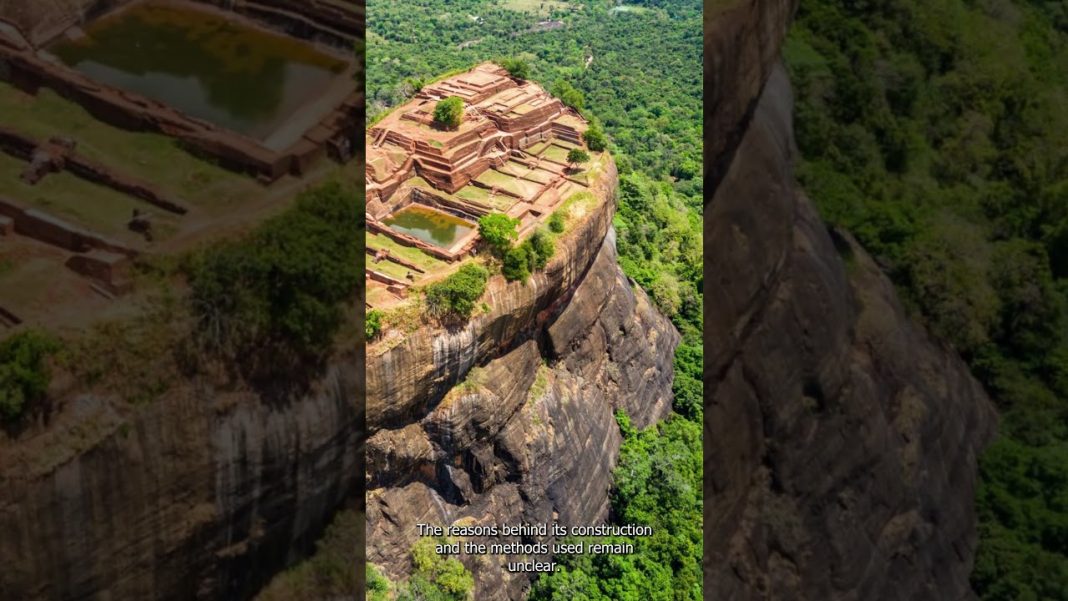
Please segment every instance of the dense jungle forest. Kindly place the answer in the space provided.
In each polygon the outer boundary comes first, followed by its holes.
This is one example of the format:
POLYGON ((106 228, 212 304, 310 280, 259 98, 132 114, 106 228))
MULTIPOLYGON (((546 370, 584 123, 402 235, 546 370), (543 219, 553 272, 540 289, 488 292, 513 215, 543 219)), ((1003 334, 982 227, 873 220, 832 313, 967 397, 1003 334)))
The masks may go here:
MULTIPOLYGON (((398 2, 375 0, 368 2, 367 87, 370 122, 406 100, 427 82, 487 60, 524 62, 532 79, 580 110, 589 120, 603 127, 620 173, 619 209, 614 221, 623 271, 641 285, 684 336, 675 358, 675 415, 639 433, 624 415, 617 416, 624 438, 612 496, 613 516, 619 522, 651 525, 656 535, 632 540, 637 552, 626 556, 558 558, 565 569, 539 579, 531 592, 532 599, 701 599, 702 509, 702 245, 702 4, 697 0, 649 0, 618 5, 605 1, 562 2, 530 0, 425 0, 398 2)), ((449 566, 428 562, 427 570, 418 570, 399 598, 464 598, 466 588, 449 566), (452 591, 436 586, 434 577, 449 573, 452 591)), ((389 587, 378 574, 369 576, 370 599, 389 587)))
POLYGON ((960 352, 995 401, 1001 414, 998 437, 981 459, 981 484, 976 502, 979 515, 979 550, 971 581, 980 598, 988 600, 1068 599, 1068 198, 1068 6, 1063 2, 1011 0, 803 0, 784 53, 797 95, 796 130, 803 159, 799 178, 829 223, 852 231, 892 278, 918 318, 960 352))

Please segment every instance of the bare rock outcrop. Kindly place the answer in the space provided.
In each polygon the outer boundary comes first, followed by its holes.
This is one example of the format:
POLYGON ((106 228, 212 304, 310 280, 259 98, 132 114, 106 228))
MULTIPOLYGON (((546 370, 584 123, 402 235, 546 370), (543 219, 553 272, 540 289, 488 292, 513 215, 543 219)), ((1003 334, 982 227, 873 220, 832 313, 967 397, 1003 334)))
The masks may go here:
MULTIPOLYGON (((598 523, 608 517, 608 494, 621 440, 613 412, 624 408, 640 427, 665 417, 670 408, 673 353, 680 337, 668 320, 659 314, 645 295, 624 276, 617 265, 613 234, 609 231, 580 281, 555 316, 522 336, 524 341, 473 369, 422 418, 399 429, 381 429, 368 440, 368 559, 395 577, 403 577, 410 567, 404 553, 418 538, 417 525, 559 523, 581 525, 598 523)), ((522 599, 530 582, 526 574, 509 572, 497 557, 461 557, 477 573, 475 599, 522 599)), ((523 542, 551 542, 550 536, 523 542)))
POLYGON ((773 70, 753 115, 707 208, 705 226, 706 395, 710 402, 705 411, 705 595, 720 600, 766 599, 815 600, 855 599, 936 600, 973 598, 968 579, 976 541, 973 501, 977 480, 976 456, 993 435, 996 418, 987 396, 954 351, 930 336, 907 316, 887 278, 848 233, 827 230, 793 177, 792 97, 784 69, 773 70))
POLYGON ((0 532, 0 598, 24 601, 90 599, 236 600, 250 598, 272 575, 313 550, 315 542, 335 512, 358 489, 362 468, 358 451, 362 437, 357 402, 361 384, 356 366, 362 355, 344 353, 307 395, 287 401, 268 400, 251 393, 226 393, 193 383, 174 389, 150 404, 133 406, 83 392, 61 401, 46 427, 31 426, 15 440, 0 438, 0 532))
POLYGON ((614 163, 608 159, 603 175, 589 189, 604 200, 558 242, 555 256, 543 270, 533 274, 528 282, 506 282, 501 278, 493 278, 483 298, 490 312, 475 317, 461 328, 447 329, 425 326, 405 336, 400 343, 384 350, 379 346, 369 346, 367 369, 367 422, 369 434, 383 428, 397 429, 423 417, 448 390, 463 379, 470 368, 504 352, 525 334, 545 324, 546 320, 559 313, 593 263, 610 228, 615 209, 617 175, 614 163))

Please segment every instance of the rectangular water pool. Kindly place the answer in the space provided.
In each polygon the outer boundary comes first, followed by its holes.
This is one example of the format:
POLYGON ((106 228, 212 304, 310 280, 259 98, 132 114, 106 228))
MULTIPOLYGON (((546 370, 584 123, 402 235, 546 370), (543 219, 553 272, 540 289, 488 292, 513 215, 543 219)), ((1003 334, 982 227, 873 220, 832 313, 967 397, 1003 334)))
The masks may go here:
POLYGON ((282 130, 301 108, 313 105, 347 72, 348 63, 300 40, 260 29, 214 9, 200 9, 158 0, 148 0, 103 16, 87 25, 83 36, 73 39, 63 38, 47 49, 65 64, 103 84, 158 100, 184 113, 261 141, 282 130))
POLYGON ((405 233, 428 243, 444 249, 450 248, 459 240, 475 229, 472 223, 446 213, 418 205, 409 205, 383 221, 385 224, 396 231, 405 233))

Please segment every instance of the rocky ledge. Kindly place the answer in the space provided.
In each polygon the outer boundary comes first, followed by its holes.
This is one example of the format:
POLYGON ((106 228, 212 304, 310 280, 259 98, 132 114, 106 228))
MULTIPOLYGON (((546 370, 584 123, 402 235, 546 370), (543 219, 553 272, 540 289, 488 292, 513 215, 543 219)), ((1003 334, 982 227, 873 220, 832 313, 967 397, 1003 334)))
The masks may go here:
MULTIPOLYGON (((626 279, 617 264, 612 231, 596 248, 593 261, 557 315, 524 334, 522 342, 466 371, 464 382, 456 386, 422 418, 396 429, 382 429, 370 438, 367 448, 368 474, 367 523, 368 559, 395 578, 404 576, 410 567, 405 553, 418 538, 417 525, 559 523, 579 525, 600 523, 608 517, 608 494, 621 440, 613 412, 625 409, 641 427, 665 417, 670 409, 673 353, 680 337, 671 324, 657 312, 643 292, 626 279)), ((468 568, 477 572, 475 599, 520 599, 529 585, 528 575, 508 573, 497 558, 461 557, 468 568)))

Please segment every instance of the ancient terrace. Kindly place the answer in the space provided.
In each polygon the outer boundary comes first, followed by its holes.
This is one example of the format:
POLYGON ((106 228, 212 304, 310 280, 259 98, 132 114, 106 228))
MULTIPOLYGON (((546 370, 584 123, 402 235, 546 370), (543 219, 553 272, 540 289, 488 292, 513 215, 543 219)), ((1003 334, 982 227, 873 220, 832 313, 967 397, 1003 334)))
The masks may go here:
POLYGON ((359 151, 358 136, 363 135, 362 98, 354 78, 353 44, 363 36, 363 12, 355 1, 339 0, 0 0, 0 292, 0 331, 27 324, 82 328, 90 320, 123 313, 143 291, 135 283, 134 260, 141 256, 179 254, 252 225, 289 205, 300 190, 326 179, 357 178, 345 164, 359 151))
POLYGON ((535 83, 514 79, 498 65, 487 63, 427 86, 411 101, 393 111, 367 132, 367 209, 370 288, 367 301, 372 306, 405 296, 408 286, 429 280, 472 252, 477 242, 477 218, 498 211, 520 220, 520 239, 533 231, 569 198, 587 189, 590 175, 602 158, 598 156, 585 168, 573 170, 566 160, 569 150, 583 146, 581 135, 587 126, 581 117, 535 83), (442 128, 432 120, 436 103, 448 97, 460 97, 464 103, 463 121, 455 130, 442 128))

